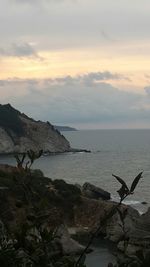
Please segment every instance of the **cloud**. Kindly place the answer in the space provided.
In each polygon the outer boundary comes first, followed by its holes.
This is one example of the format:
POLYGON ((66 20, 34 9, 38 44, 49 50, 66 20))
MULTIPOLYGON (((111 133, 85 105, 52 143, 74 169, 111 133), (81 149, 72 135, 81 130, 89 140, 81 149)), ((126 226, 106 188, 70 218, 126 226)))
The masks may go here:
POLYGON ((93 84, 98 83, 102 81, 117 80, 126 80, 130 81, 131 80, 127 77, 121 74, 116 73, 112 73, 108 71, 103 71, 105 72, 91 72, 86 74, 75 76, 76 77, 67 76, 60 78, 53 79, 49 80, 52 84, 56 83, 73 84, 86 84, 87 86, 91 86, 93 84))
POLYGON ((96 83, 101 81, 110 80, 120 80, 124 79, 125 80, 129 80, 129 78, 128 78, 123 75, 116 73, 112 73, 108 71, 104 71, 106 72, 92 72, 85 75, 80 76, 77 78, 82 80, 81 81, 85 82, 87 85, 92 83, 96 83))
POLYGON ((2 41, 6 43, 13 38, 17 39, 21 36, 30 37, 34 37, 37 41, 41 41, 45 47, 59 47, 59 49, 65 48, 80 47, 99 47, 101 51, 104 50, 104 45, 109 46, 109 44, 113 44, 112 50, 118 51, 119 45, 122 49, 126 43, 128 44, 134 42, 134 51, 139 44, 142 38, 144 44, 149 42, 149 30, 150 18, 149 13, 150 3, 146 0, 136 0, 136 6, 134 1, 118 1, 114 5, 114 1, 106 0, 98 1, 100 0, 17 0, 6 0, 0 2, 0 17, 2 18, 3 24, 0 28, 0 34, 2 41), (47 8, 41 8, 44 2, 46 7, 47 8), (62 3, 61 8, 55 4, 59 4, 62 3), (114 39, 119 41, 114 43, 114 39))
POLYGON ((14 43, 9 46, 10 47, 4 48, 0 48, 0 54, 1 56, 16 57, 21 58, 28 57, 36 59, 42 59, 38 54, 36 50, 35 51, 35 47, 31 44, 26 42, 22 42, 20 43, 14 43))
POLYGON ((62 78, 40 80, 28 79, 20 80, 22 79, 2 80, 0 82, 0 96, 3 103, 11 102, 15 107, 28 114, 29 116, 54 123, 58 123, 76 125, 82 124, 83 129, 85 124, 103 125, 103 127, 107 127, 109 125, 118 125, 124 123, 128 126, 130 124, 134 126, 135 122, 143 123, 149 127, 150 127, 150 102, 146 94, 144 95, 138 93, 124 92, 114 87, 109 83, 105 81, 105 77, 111 77, 111 75, 96 75, 88 73, 92 80, 96 77, 101 78, 101 81, 91 83, 91 86, 88 86, 84 74, 83 76, 71 77, 69 76, 62 78))

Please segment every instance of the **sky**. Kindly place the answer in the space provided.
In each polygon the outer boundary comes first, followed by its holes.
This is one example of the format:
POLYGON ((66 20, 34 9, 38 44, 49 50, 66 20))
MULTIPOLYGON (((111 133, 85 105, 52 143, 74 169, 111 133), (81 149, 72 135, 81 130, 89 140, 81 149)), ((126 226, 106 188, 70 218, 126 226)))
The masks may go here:
POLYGON ((145 0, 50 0, 0 0, 0 104, 10 103, 16 108, 34 118, 60 125, 69 125, 80 129, 143 128, 150 128, 150 14, 150 1, 145 0))

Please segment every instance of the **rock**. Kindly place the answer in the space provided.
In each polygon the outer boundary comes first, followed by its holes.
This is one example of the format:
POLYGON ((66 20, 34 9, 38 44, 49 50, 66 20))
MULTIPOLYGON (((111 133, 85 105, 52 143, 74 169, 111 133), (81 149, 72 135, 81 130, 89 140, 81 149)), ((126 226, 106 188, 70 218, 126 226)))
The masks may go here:
POLYGON ((148 253, 150 250, 150 209, 148 209, 148 211, 144 214, 140 216, 135 216, 135 214, 132 214, 132 222, 131 220, 129 224, 129 217, 126 217, 125 220, 125 230, 124 228, 125 233, 125 237, 126 241, 123 240, 118 243, 118 249, 125 253, 127 256, 132 257, 139 254, 139 251, 143 253, 144 254, 148 253))
POLYGON ((76 183, 74 185, 79 189, 80 189, 81 192, 82 190, 82 186, 80 184, 76 183))
POLYGON ((95 186, 92 184, 86 182, 83 186, 82 188, 82 192, 84 196, 95 199, 99 199, 100 198, 105 200, 109 200, 110 198, 110 193, 100 188, 95 186))
POLYGON ((119 209, 120 209, 121 213, 124 214, 124 220, 122 221, 118 212, 115 213, 110 220, 108 220, 105 232, 106 232, 107 236, 108 239, 114 242, 118 242, 124 238, 125 236, 128 238, 134 229, 137 223, 140 218, 138 211, 129 206, 122 205, 119 209))
MULTIPOLYGON (((119 204, 114 202, 101 200, 97 200, 88 198, 82 198, 82 201, 80 205, 74 208, 74 222, 76 226, 84 228, 87 227, 88 231, 93 231, 98 228, 101 223, 104 219, 104 218, 119 204)), ((125 215, 124 224, 121 220, 119 213, 116 211, 114 215, 110 218, 107 221, 103 227, 102 226, 101 233, 103 233, 106 237, 106 238, 114 242, 118 242, 122 239, 124 235, 124 230, 129 236, 135 228, 140 218, 140 215, 137 210, 136 210, 129 206, 123 205, 120 207, 122 212, 123 211, 125 215)))
POLYGON ((84 149, 80 149, 72 148, 71 147, 70 152, 77 153, 91 153, 91 150, 84 149))
POLYGON ((83 252, 85 248, 85 247, 80 244, 76 241, 71 238, 69 234, 68 229, 63 225, 61 225, 58 229, 56 233, 56 235, 59 239, 59 241, 61 244, 64 256, 65 255, 78 255, 82 253, 80 252, 83 252))
POLYGON ((141 202, 142 205, 146 205, 149 204, 145 201, 141 202))
POLYGON ((116 203, 109 201, 105 201, 100 199, 98 200, 97 200, 84 197, 81 198, 81 202, 80 204, 75 206, 74 209, 74 225, 77 227, 82 229, 83 228, 88 230, 86 231, 93 232, 98 227, 100 223, 104 218, 109 211, 116 205, 116 203))

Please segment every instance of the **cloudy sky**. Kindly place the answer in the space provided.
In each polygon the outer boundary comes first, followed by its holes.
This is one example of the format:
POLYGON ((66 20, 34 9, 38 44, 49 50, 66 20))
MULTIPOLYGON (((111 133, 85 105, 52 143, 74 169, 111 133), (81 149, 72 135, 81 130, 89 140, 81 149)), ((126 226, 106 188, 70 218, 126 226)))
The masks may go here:
POLYGON ((150 128, 150 12, 150 1, 145 0, 50 0, 0 0, 0 91, 1 103, 10 103, 16 108, 32 117, 58 124, 74 126, 82 129, 87 128, 150 128))

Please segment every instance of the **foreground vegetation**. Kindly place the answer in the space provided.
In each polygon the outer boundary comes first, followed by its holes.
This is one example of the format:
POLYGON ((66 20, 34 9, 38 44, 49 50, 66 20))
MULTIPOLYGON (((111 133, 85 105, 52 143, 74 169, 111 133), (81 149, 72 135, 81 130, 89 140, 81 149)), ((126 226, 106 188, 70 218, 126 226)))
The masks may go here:
MULTIPOLYGON (((81 201, 81 192, 77 187, 68 184, 61 180, 57 180, 53 181, 49 178, 45 178, 40 170, 33 171, 29 170, 35 156, 31 151, 28 155, 28 160, 24 166, 25 155, 20 157, 16 156, 17 162, 17 167, 11 167, 6 165, 1 168, 0 175, 0 211, 1 215, 0 226, 0 266, 7 267, 11 266, 18 267, 36 266, 42 267, 46 266, 57 267, 61 266, 72 267, 75 263, 74 257, 68 255, 64 255, 57 234, 57 229, 65 220, 72 221, 72 212, 73 206, 81 201)), ((80 266, 84 266, 81 263, 80 266)))
MULTIPOLYGON (((41 150, 37 155, 32 150, 20 156, 16 155, 17 166, 13 167, 6 165, 1 166, 0 171, 0 259, 0 266, 7 267, 45 267, 85 267, 85 255, 93 241, 101 232, 103 227, 117 211, 124 226, 124 211, 120 208, 123 200, 133 193, 138 183, 142 176, 142 173, 136 176, 130 188, 128 187, 123 179, 115 175, 113 175, 122 186, 118 191, 120 198, 120 202, 114 205, 106 214, 90 237, 89 241, 87 245, 80 255, 72 255, 64 253, 58 230, 61 224, 71 225, 74 220, 74 209, 81 206, 83 199, 81 191, 78 187, 67 183, 62 180, 52 180, 43 176, 42 172, 39 170, 32 171, 31 167, 35 160, 43 154, 41 150)), ((148 267, 150 262, 142 252, 134 258, 130 258, 118 263, 117 267, 148 267)), ((124 242, 128 241, 123 238, 124 242)), ((112 264, 108 266, 114 266, 112 264)))

